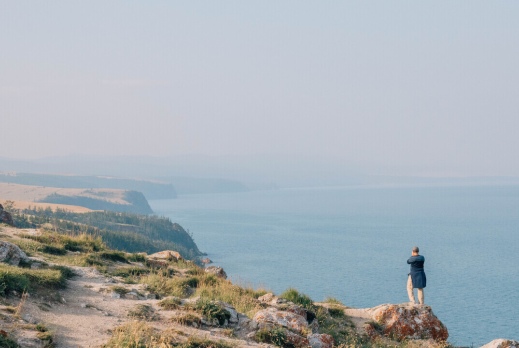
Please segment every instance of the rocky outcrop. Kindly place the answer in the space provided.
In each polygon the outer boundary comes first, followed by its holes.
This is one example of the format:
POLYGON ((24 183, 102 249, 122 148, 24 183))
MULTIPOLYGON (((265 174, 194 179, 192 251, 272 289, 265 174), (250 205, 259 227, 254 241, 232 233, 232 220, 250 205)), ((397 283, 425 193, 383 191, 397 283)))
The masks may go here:
POLYGON ((480 347, 481 348, 519 348, 519 342, 514 340, 500 339, 496 339, 480 347))
POLYGON ((203 258, 200 262, 205 265, 213 263, 214 262, 210 259, 206 257, 207 258, 203 258))
POLYGON ((249 324, 249 328, 254 331, 261 330, 271 330, 276 329, 282 331, 288 345, 296 347, 331 348, 335 343, 333 337, 329 335, 317 333, 318 322, 312 317, 309 325, 308 316, 308 311, 301 307, 285 300, 282 304, 277 303, 278 300, 283 300, 276 297, 271 294, 262 297, 264 303, 269 302, 274 305, 257 312, 249 324))
POLYGON ((179 261, 183 259, 180 254, 176 251, 168 250, 164 250, 147 256, 148 260, 167 261, 175 261, 175 262, 179 261))
POLYGON ((0 223, 4 223, 9 225, 14 226, 14 222, 10 213, 4 210, 3 206, 0 203, 0 223))
POLYGON ((373 322, 367 324, 366 331, 370 336, 382 335, 395 340, 400 341, 408 339, 432 339, 436 341, 446 341, 449 335, 446 327, 433 313, 431 307, 427 306, 418 306, 406 304, 385 304, 370 309, 373 320, 373 322))
POLYGON ((291 330, 292 331, 305 336, 309 333, 309 328, 308 323, 304 317, 298 314, 292 312, 276 310, 278 309, 271 307, 266 309, 258 311, 253 318, 253 323, 255 323, 259 329, 266 328, 270 328, 274 326, 280 326, 291 330))
POLYGON ((327 334, 313 334, 309 336, 308 337, 309 345, 313 348, 332 348, 335 342, 332 336, 327 334))
POLYGON ((208 273, 215 275, 220 278, 227 279, 227 275, 223 268, 221 267, 214 266, 210 266, 210 267, 205 268, 205 272, 208 273))
POLYGON ((29 260, 27 256, 17 245, 4 241, 0 241, 0 262, 8 263, 17 267, 21 261, 28 262, 29 260))

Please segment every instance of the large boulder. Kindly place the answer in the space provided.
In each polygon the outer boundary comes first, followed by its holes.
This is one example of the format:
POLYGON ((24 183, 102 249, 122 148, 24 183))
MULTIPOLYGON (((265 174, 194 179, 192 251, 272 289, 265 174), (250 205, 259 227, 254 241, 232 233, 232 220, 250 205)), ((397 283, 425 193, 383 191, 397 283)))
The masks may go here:
POLYGON ((21 261, 30 262, 27 256, 17 245, 4 241, 0 241, 0 262, 8 263, 17 267, 21 261))
POLYGON ((147 258, 152 260, 167 261, 178 261, 182 260, 181 254, 176 251, 169 250, 165 250, 150 255, 149 254, 147 258))
POLYGON ((481 348, 519 348, 519 342, 514 340, 500 339, 496 339, 480 347, 481 348))
POLYGON ((205 272, 211 274, 212 274, 220 278, 227 279, 227 275, 226 273, 222 267, 212 266, 208 266, 210 267, 205 268, 205 272))
POLYGON ((14 226, 14 222, 10 213, 4 210, 3 206, 0 203, 0 223, 4 223, 9 225, 14 226))
POLYGON ((385 336, 398 341, 402 341, 408 339, 432 339, 436 341, 446 341, 449 336, 448 331, 444 324, 433 314, 431 307, 427 306, 418 306, 406 304, 386 304, 371 308, 372 317, 378 328, 373 327, 367 332, 379 332, 385 336))
POLYGON ((276 308, 271 307, 266 309, 258 311, 253 318, 253 323, 256 323, 259 328, 268 328, 276 326, 280 326, 288 329, 296 333, 306 336, 310 330, 306 318, 298 314, 286 311, 277 310, 276 308))

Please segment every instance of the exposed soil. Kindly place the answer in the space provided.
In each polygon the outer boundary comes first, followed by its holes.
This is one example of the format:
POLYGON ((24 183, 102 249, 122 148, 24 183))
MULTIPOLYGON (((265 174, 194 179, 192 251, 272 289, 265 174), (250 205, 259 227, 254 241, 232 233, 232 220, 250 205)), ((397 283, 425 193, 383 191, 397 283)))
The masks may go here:
MULTIPOLYGON (((55 291, 41 291, 35 294, 30 294, 24 301, 18 296, 10 296, 3 300, 4 306, 0 305, 0 327, 24 342, 23 347, 38 347, 34 328, 27 325, 40 323, 45 325, 53 334, 54 343, 56 348, 89 347, 100 347, 109 340, 113 329, 135 319, 128 317, 128 312, 138 305, 147 304, 152 306, 158 318, 148 323, 161 330, 174 328, 187 336, 194 335, 219 340, 230 341, 237 347, 264 347, 269 346, 242 339, 225 337, 225 330, 213 327, 206 327, 198 329, 168 322, 171 317, 180 313, 173 311, 162 310, 158 305, 159 300, 153 299, 133 299, 117 298, 110 288, 116 285, 140 292, 145 292, 141 284, 124 284, 116 279, 105 275, 90 267, 70 267, 78 274, 68 282, 66 289, 55 291), (21 308, 17 317, 5 311, 6 305, 21 308)), ((21 230, 3 226, 0 235, 8 235, 13 237, 20 232, 36 234, 39 230, 21 230)))

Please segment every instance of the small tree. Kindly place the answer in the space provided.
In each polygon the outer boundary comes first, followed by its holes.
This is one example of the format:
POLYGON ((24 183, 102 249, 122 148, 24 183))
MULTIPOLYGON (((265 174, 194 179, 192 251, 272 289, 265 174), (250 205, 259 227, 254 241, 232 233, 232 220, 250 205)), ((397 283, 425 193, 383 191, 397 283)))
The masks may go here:
POLYGON ((4 210, 12 213, 13 211, 14 213, 14 203, 16 203, 12 200, 5 200, 3 204, 4 210))

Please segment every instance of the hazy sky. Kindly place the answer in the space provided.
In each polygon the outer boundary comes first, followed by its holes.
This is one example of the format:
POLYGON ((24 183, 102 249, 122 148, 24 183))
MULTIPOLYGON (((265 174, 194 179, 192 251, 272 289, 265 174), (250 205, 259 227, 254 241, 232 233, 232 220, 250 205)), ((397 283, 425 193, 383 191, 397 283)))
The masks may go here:
POLYGON ((298 155, 328 158, 383 174, 477 175, 519 175, 519 1, 243 1, 0 1, 0 157, 33 158, 73 154, 108 155, 148 155, 161 156, 195 154, 217 156, 240 155, 298 155))

